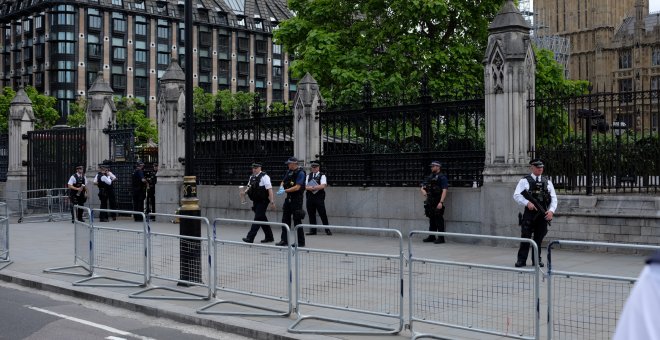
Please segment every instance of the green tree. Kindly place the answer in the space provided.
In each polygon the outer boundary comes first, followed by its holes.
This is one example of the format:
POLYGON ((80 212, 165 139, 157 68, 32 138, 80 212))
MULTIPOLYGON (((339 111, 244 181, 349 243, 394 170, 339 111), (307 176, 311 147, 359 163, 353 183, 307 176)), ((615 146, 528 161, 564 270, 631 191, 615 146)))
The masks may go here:
POLYGON ((221 110, 222 116, 227 119, 248 118, 249 116, 250 110, 254 104, 255 93, 241 92, 233 93, 229 90, 223 90, 217 92, 215 96, 215 111, 221 110))
POLYGON ((429 86, 432 95, 461 94, 471 90, 483 88, 483 59, 487 42, 488 26, 505 0, 486 0, 477 2, 469 0, 397 0, 383 1, 361 0, 289 0, 289 8, 297 15, 281 23, 274 34, 276 42, 282 44, 293 60, 291 66, 294 77, 301 77, 308 71, 317 81, 326 100, 339 104, 354 103, 362 91, 362 85, 368 80, 372 85, 376 100, 416 94, 422 74, 428 72, 430 80, 429 86))
POLYGON ((206 93, 201 87, 195 87, 193 91, 193 103, 195 115, 196 119, 203 120, 208 120, 212 119, 215 111, 216 104, 215 100, 214 95, 210 93, 206 93))
POLYGON ((535 88, 535 96, 537 104, 535 108, 536 122, 536 142, 537 146, 547 146, 556 145, 564 140, 569 131, 568 113, 564 107, 558 104, 557 99, 572 97, 587 94, 589 82, 582 80, 568 80, 564 78, 564 70, 562 65, 555 61, 553 52, 546 49, 535 49, 537 63, 536 67, 535 88))
MULTIPOLYGON (((35 129, 49 129, 56 123, 60 116, 55 107, 57 99, 53 97, 40 94, 33 86, 26 86, 24 90, 31 101, 35 117, 35 129)), ((8 127, 8 120, 10 105, 16 94, 14 90, 9 87, 5 87, 0 95, 0 112, 3 112, 0 116, 0 131, 7 131, 8 127)))
POLYGON ((72 113, 67 117, 67 125, 71 127, 84 127, 86 124, 86 113, 87 101, 85 97, 80 96, 76 101, 76 102, 71 104, 70 108, 72 113))
POLYGON ((158 141, 158 131, 155 122, 145 116, 145 104, 138 99, 134 98, 119 97, 115 97, 114 100, 117 108, 116 121, 118 125, 127 125, 135 127, 135 145, 141 145, 146 144, 150 141, 157 143, 158 141))

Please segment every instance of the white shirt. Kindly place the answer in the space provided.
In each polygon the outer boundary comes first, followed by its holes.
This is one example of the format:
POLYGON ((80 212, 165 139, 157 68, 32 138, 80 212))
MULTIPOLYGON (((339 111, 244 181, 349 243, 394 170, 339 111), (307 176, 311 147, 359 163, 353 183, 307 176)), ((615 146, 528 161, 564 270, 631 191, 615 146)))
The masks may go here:
POLYGON ((660 306, 660 264, 648 264, 642 271, 638 280, 635 284, 625 304, 614 334, 612 340, 630 340, 634 339, 655 340, 660 340, 660 306))
MULTIPOLYGON (((325 175, 326 174, 321 174, 320 180, 317 180, 317 184, 320 185, 327 185, 327 179, 325 175)), ((315 173, 310 173, 308 182, 312 180, 315 176, 319 174, 319 172, 315 173)))
MULTIPOLYGON (((519 181, 513 195, 513 200, 522 206, 526 206, 530 202, 521 195, 522 191, 530 189, 529 184, 527 178, 523 178, 519 180, 519 181)), ((555 190, 552 182, 548 179, 547 183, 548 183, 547 187, 551 197, 551 202, 548 210, 554 213, 557 207, 557 198, 555 190)), ((537 181, 537 176, 531 174, 532 178, 537 181)), ((538 175, 539 179, 543 176, 539 176, 538 175)))
MULTIPOLYGON (((76 184, 77 180, 76 181, 75 175, 72 175, 69 180, 68 183, 68 185, 72 185, 76 184)), ((83 180, 83 184, 87 185, 87 182, 85 177, 83 173, 81 176, 83 180)))
MULTIPOLYGON (((263 175, 259 183, 259 186, 262 186, 267 190, 272 188, 270 177, 266 174, 263 175)), ((252 176, 258 176, 263 172, 259 172, 258 174, 252 176)), ((249 182, 248 180, 248 184, 249 186, 249 182)), ((253 177, 250 177, 250 178, 251 179, 253 177)))
MULTIPOLYGON (((112 181, 116 180, 116 176, 109 171, 108 171, 106 175, 102 175, 100 178, 101 181, 108 185, 112 185, 112 181)), ((96 177, 95 175, 93 182, 94 184, 98 184, 98 173, 96 177)))

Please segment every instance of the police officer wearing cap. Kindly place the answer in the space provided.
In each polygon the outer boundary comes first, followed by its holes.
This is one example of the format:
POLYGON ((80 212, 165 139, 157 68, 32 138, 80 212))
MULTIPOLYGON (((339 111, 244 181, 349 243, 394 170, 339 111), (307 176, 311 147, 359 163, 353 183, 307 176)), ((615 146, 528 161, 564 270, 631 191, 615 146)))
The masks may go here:
MULTIPOLYGON (((274 197, 270 178, 266 173, 262 171, 262 164, 255 161, 252 165, 252 174, 249 179, 246 192, 247 196, 253 201, 254 221, 268 222, 266 212, 268 207, 275 208, 274 197)), ((266 237, 260 243, 266 243, 273 242, 274 238, 272 230, 270 226, 265 224, 262 225, 254 223, 246 236, 242 240, 247 243, 253 243, 260 227, 261 227, 266 237)))
MULTIPOLYGON (((133 207, 133 211, 138 212, 144 213, 144 202, 146 195, 146 189, 147 181, 144 174, 144 162, 139 161, 132 176, 132 191, 133 207)), ((139 222, 143 221, 142 216, 134 213, 134 221, 139 222)))
MULTIPOLYGON (((441 163, 438 161, 434 161, 429 165, 431 168, 431 173, 423 182, 420 189, 422 194, 426 199, 424 204, 425 214, 429 219, 429 231, 434 232, 445 232, 445 227, 444 220, 445 202, 448 186, 448 180, 446 176, 441 173, 441 163)), ((433 242, 437 245, 445 242, 444 236, 437 237, 434 235, 430 235, 422 241, 425 242, 433 242)))
MULTIPOLYGON (((86 201, 87 187, 86 189, 87 181, 84 175, 84 167, 81 165, 76 166, 76 171, 69 179, 67 185, 69 189, 69 195, 71 203, 71 208, 72 224, 74 221, 74 210, 73 206, 76 205, 83 206, 86 201)), ((76 216, 78 221, 83 221, 83 209, 77 209, 76 216)))
MULTIPOLYGON (((285 163, 288 167, 277 195, 287 194, 285 200, 283 207, 283 212, 282 223, 288 224, 291 229, 297 225, 302 223, 305 213, 303 209, 303 204, 305 188, 305 181, 306 175, 304 170, 299 167, 298 163, 298 159, 294 157, 290 157, 285 163), (293 226, 291 223, 293 216, 293 226)), ((298 247, 305 247, 305 237, 303 228, 297 229, 298 247)), ((281 240, 275 245, 284 246, 288 245, 288 236, 285 228, 283 226, 281 234, 281 240)))
POLYGON ((645 339, 660 339, 660 322, 658 322, 658 315, 660 315, 660 251, 658 251, 646 260, 646 264, 630 293, 619 318, 613 338, 613 340, 645 339))
MULTIPOLYGON (((521 231, 521 238, 533 239, 539 248, 539 267, 545 266, 542 261, 540 252, 543 239, 547 233, 547 228, 548 222, 552 220, 555 211, 557 207, 557 196, 553 184, 547 177, 542 175, 544 170, 544 162, 540 159, 536 158, 529 161, 531 173, 520 179, 514 192, 513 197, 515 202, 524 207, 524 212, 520 221, 521 231), (524 190, 528 190, 533 198, 547 210, 545 214, 540 213, 536 208, 533 203, 526 199, 522 194, 524 190)), ((525 267, 529 253, 529 243, 521 242, 516 261, 515 267, 525 267)), ((532 265, 535 261, 532 255, 532 265)))
MULTIPOLYGON (((310 224, 317 224, 316 215, 317 211, 323 225, 329 225, 325 205, 325 189, 327 186, 327 177, 324 173, 320 172, 320 162, 316 160, 311 162, 310 161, 311 171, 307 178, 307 184, 305 188, 306 192, 306 206, 310 224)), ((307 235, 316 235, 317 231, 316 228, 311 228, 307 235)), ((330 229, 326 228, 324 232, 328 235, 333 235, 330 229)))
MULTIPOLYGON (((113 186, 113 182, 118 178, 109 170, 109 165, 105 163, 99 164, 99 171, 92 182, 98 187, 98 196, 101 202, 100 207, 102 209, 108 209, 108 207, 113 210, 117 210, 116 204, 116 200, 113 186)), ((104 211, 99 213, 99 222, 108 222, 108 213, 104 211)), ((114 212, 112 215, 113 220, 116 220, 116 215, 114 212)))

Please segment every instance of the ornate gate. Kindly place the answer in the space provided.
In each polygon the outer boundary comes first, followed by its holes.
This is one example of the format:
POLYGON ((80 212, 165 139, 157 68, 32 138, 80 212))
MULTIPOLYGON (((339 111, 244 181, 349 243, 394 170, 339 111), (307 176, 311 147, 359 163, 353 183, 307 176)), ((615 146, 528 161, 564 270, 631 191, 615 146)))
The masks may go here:
POLYGON ((27 135, 28 141, 28 184, 28 190, 59 188, 66 188, 69 177, 74 173, 74 169, 76 165, 86 165, 86 135, 85 128, 57 128, 49 130, 30 131, 27 135))

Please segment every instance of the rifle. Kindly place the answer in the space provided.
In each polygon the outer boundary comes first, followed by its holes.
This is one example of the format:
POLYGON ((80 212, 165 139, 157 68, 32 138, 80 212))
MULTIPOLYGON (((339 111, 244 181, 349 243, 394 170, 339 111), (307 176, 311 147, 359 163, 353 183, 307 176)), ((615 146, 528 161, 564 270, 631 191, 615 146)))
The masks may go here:
MULTIPOLYGON (((537 211, 545 216, 545 215, 547 211, 531 194, 528 190, 523 190, 521 193, 522 196, 534 205, 537 211)), ((547 221, 548 226, 552 225, 551 224, 551 221, 547 221)))

